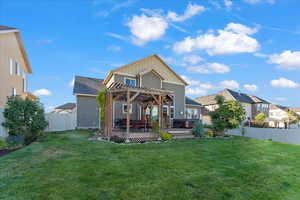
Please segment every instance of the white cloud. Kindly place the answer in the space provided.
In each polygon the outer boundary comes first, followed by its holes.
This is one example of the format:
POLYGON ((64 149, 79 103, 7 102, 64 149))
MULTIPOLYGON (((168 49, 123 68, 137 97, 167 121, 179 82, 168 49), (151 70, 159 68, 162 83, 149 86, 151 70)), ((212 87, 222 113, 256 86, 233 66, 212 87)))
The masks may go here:
POLYGON ((240 34, 250 35, 255 34, 258 30, 258 28, 257 27, 253 28, 251 28, 241 24, 231 23, 230 23, 225 27, 225 31, 228 31, 240 34))
POLYGON ((261 53, 254 53, 253 55, 260 58, 268 58, 269 56, 265 54, 261 53))
POLYGON ((73 88, 74 86, 75 79, 73 78, 68 84, 69 87, 73 88))
POLYGON ((233 80, 225 80, 221 82, 220 85, 221 87, 225 88, 234 89, 238 89, 240 87, 238 82, 237 82, 233 80))
POLYGON ((49 90, 45 89, 39 89, 37 90, 36 90, 32 93, 36 96, 51 96, 52 94, 49 90))
POLYGON ((275 101, 280 102, 284 102, 288 100, 284 97, 277 97, 276 96, 275 101))
POLYGON ((200 85, 201 82, 198 80, 194 80, 184 75, 180 76, 190 85, 196 86, 194 85, 200 85))
POLYGON ((176 22, 181 22, 186 20, 192 17, 205 11, 206 10, 205 7, 200 5, 194 4, 189 3, 183 15, 178 15, 177 13, 170 11, 169 11, 167 15, 167 19, 171 19, 169 20, 176 22))
POLYGON ((194 65, 195 64, 200 63, 198 62, 203 61, 203 58, 199 57, 201 56, 195 55, 188 55, 183 57, 183 61, 187 62, 194 65))
POLYGON ((141 46, 146 44, 148 42, 160 39, 166 32, 169 26, 171 26, 183 32, 187 32, 187 31, 171 22, 181 22, 186 20, 204 11, 206 8, 200 5, 194 4, 189 3, 183 15, 179 15, 174 12, 170 11, 165 15, 162 10, 153 10, 141 8, 143 13, 140 15, 134 15, 129 21, 126 25, 130 28, 132 42, 137 45, 141 46))
POLYGON ((126 41, 129 39, 126 37, 115 33, 107 32, 106 35, 107 35, 114 38, 125 41, 126 41))
POLYGON ((222 30, 217 30, 217 34, 215 33, 216 31, 210 31, 205 34, 199 36, 195 38, 187 37, 182 41, 176 42, 173 46, 173 50, 177 53, 187 53, 192 52, 199 49, 204 49, 210 55, 221 55, 243 53, 253 53, 257 51, 260 47, 258 41, 249 36, 257 32, 257 28, 251 28, 241 24, 230 23, 222 30))
POLYGON ((233 4, 232 0, 224 0, 224 4, 227 8, 231 8, 233 5, 233 4))
POLYGON ((273 64, 278 64, 280 68, 285 69, 300 69, 300 51, 293 51, 287 50, 285 51, 284 51, 280 54, 274 54, 269 57, 269 62, 273 64))
POLYGON ((135 15, 127 24, 129 26, 132 36, 132 38, 133 42, 137 45, 143 45, 150 41, 157 40, 164 35, 167 28, 168 28, 168 24, 166 20, 164 18, 157 16, 146 16, 144 13, 140 16, 135 15))
POLYGON ((107 47, 108 52, 109 51, 112 51, 117 52, 122 50, 123 49, 119 46, 113 45, 111 45, 107 47))
POLYGON ((189 67, 186 69, 191 72, 200 73, 208 74, 211 73, 226 73, 230 71, 231 70, 230 67, 224 64, 218 63, 207 63, 202 65, 189 67))
POLYGON ((202 89, 199 87, 188 87, 186 90, 186 94, 189 95, 206 95, 207 93, 207 91, 203 89, 202 89))
POLYGON ((253 92, 258 90, 258 87, 254 84, 245 84, 244 87, 246 90, 251 91, 253 92))
POLYGON ((291 80, 289 80, 285 78, 280 78, 278 79, 272 80, 270 83, 272 87, 288 88, 298 88, 299 86, 299 84, 291 80))
POLYGON ((271 3, 272 4, 276 2, 276 0, 243 0, 248 3, 253 4, 264 2, 271 3))

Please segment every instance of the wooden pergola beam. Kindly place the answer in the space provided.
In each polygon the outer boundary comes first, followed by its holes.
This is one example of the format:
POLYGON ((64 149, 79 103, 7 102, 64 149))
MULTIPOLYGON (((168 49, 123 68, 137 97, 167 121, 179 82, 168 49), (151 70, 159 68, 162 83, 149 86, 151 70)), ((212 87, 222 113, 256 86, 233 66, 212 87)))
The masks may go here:
POLYGON ((137 92, 135 95, 130 98, 130 102, 131 102, 141 93, 137 92))

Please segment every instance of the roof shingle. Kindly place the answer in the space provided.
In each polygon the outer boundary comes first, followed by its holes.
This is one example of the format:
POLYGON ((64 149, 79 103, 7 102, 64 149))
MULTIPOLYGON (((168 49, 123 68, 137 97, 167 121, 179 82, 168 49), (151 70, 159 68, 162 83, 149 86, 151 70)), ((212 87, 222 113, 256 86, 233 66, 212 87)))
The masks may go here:
POLYGON ((73 91, 74 94, 93 95, 97 95, 98 91, 106 86, 103 85, 103 79, 92 78, 79 76, 75 76, 74 86, 73 91))

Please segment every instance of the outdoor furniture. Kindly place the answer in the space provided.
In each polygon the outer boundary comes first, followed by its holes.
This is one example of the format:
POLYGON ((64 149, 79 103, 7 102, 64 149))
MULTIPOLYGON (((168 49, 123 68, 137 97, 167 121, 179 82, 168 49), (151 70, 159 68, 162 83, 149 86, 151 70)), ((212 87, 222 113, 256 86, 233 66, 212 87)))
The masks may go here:
POLYGON ((196 121, 200 121, 197 119, 173 119, 173 127, 176 128, 186 128, 190 129, 194 127, 194 125, 198 122, 196 121))

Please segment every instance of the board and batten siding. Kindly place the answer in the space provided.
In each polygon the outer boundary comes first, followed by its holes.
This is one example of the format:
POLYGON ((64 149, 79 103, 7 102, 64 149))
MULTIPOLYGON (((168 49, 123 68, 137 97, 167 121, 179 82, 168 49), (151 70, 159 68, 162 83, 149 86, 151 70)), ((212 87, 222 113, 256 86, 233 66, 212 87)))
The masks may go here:
MULTIPOLYGON (((114 112, 113 116, 114 120, 123 119, 125 119, 127 115, 123 113, 123 104, 126 104, 126 102, 123 102, 117 101, 112 104, 114 104, 113 106, 114 112)), ((139 82, 135 77, 116 74, 114 76, 114 81, 117 82, 121 83, 125 83, 125 78, 135 79, 138 86, 139 82)), ((135 120, 139 119, 140 114, 139 109, 139 105, 137 104, 132 104, 132 113, 130 117, 131 119, 135 120)))
POLYGON ((76 97, 77 107, 77 128, 98 128, 99 126, 99 107, 97 103, 96 98, 95 96, 78 96, 76 97))
POLYGON ((162 81, 160 77, 159 77, 155 74, 153 72, 149 72, 145 74, 141 77, 141 86, 143 87, 150 88, 154 88, 161 89, 162 85, 162 81))
POLYGON ((155 70, 158 73, 167 81, 171 82, 182 83, 182 80, 167 68, 167 66, 161 62, 158 58, 154 56, 151 56, 133 63, 127 65, 117 70, 117 72, 131 74, 134 76, 138 76, 137 75, 146 71, 148 71, 151 69, 155 70))
POLYGON ((165 89, 173 91, 175 96, 175 103, 174 107, 175 113, 175 118, 178 119, 184 119, 185 117, 185 86, 183 85, 175 84, 164 82, 162 84, 162 88, 165 89))

